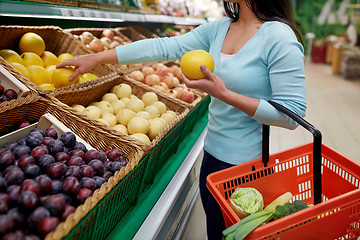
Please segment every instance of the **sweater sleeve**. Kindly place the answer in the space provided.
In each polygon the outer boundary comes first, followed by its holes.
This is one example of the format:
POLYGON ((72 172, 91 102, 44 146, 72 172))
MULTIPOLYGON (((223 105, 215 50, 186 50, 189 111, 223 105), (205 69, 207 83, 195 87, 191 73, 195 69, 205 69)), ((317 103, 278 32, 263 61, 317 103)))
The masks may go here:
POLYGON ((181 36, 160 38, 147 39, 120 46, 116 48, 117 57, 120 64, 129 64, 147 62, 178 60, 188 51, 200 49, 208 51, 210 44, 210 38, 212 34, 219 25, 221 20, 210 22, 204 24, 181 36))
MULTIPOLYGON (((304 57, 302 45, 298 42, 294 33, 287 25, 277 22, 270 27, 267 32, 267 40, 265 49, 267 58, 267 63, 272 93, 272 101, 276 102, 291 110, 300 116, 304 117, 306 109, 306 93, 304 69, 304 57)), ((256 120, 264 124, 265 124, 293 129, 297 127, 297 123, 282 113, 277 110, 262 98, 258 107, 253 117, 256 120)))

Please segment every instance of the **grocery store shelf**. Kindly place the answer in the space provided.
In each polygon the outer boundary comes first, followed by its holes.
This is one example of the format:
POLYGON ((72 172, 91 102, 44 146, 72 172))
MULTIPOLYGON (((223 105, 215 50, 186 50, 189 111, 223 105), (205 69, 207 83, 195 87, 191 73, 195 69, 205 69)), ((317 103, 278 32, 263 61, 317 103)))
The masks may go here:
POLYGON ((191 18, 186 18, 170 16, 151 14, 132 13, 86 8, 63 6, 43 4, 29 2, 9 1, 0 1, 0 17, 30 18, 47 19, 69 20, 80 21, 116 22, 144 22, 149 23, 149 22, 174 24, 191 25, 199 25, 207 21, 203 19, 191 18))

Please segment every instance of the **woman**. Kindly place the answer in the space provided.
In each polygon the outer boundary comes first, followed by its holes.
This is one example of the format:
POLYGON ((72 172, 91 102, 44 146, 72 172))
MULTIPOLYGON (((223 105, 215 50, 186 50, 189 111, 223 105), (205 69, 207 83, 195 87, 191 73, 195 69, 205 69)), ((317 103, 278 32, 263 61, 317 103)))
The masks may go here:
POLYGON ((184 76, 184 82, 188 87, 200 89, 211 95, 211 102, 209 106, 208 129, 204 145, 204 157, 200 174, 200 191, 202 203, 206 214, 208 239, 221 239, 221 233, 225 226, 220 208, 215 200, 206 188, 206 176, 211 173, 261 157, 262 124, 274 125, 291 129, 297 128, 297 124, 271 106, 267 101, 272 100, 281 104, 301 116, 305 115, 306 108, 303 46, 297 41, 296 32, 292 18, 290 0, 229 0, 223 2, 227 16, 220 20, 204 24, 190 32, 181 36, 170 38, 149 39, 118 47, 112 50, 91 55, 81 56, 62 62, 58 67, 73 65, 78 68, 71 80, 81 73, 89 71, 95 65, 101 63, 114 63, 127 64, 143 62, 165 61, 179 59, 188 51, 198 49, 206 50, 213 56, 215 63, 215 69, 212 74, 203 64, 200 69, 207 75, 206 79, 191 81, 184 76))

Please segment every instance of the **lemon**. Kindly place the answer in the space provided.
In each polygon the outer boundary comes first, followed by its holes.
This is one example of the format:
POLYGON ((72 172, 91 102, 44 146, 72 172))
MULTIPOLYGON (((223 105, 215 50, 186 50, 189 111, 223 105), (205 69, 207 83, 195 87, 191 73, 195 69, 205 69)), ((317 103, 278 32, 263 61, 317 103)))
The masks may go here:
POLYGON ((56 55, 49 51, 45 51, 41 56, 42 59, 44 63, 44 67, 47 67, 53 65, 58 65, 60 63, 56 55))
POLYGON ((21 54, 22 60, 23 58, 24 66, 37 65, 43 67, 44 67, 44 63, 40 56, 35 53, 31 52, 25 52, 21 54))
POLYGON ((184 75, 191 80, 206 78, 206 75, 201 71, 200 66, 203 65, 207 66, 210 71, 213 72, 215 64, 213 59, 211 55, 207 52, 203 50, 194 50, 186 53, 185 53, 181 59, 180 68, 184 75))
POLYGON ((30 65, 32 66, 28 66, 27 69, 29 71, 30 75, 30 80, 36 84, 38 86, 45 83, 51 83, 51 79, 50 74, 45 68, 37 65, 30 65))
POLYGON ((51 90, 51 91, 55 89, 54 85, 53 85, 50 83, 42 83, 44 84, 40 84, 39 87, 44 90, 51 90))
POLYGON ((7 62, 12 63, 10 62, 15 62, 21 64, 23 64, 23 60, 22 59, 18 53, 10 49, 4 49, 0 50, 0 56, 4 58, 7 62))
POLYGON ((15 62, 11 62, 11 65, 17 70, 25 77, 30 80, 31 77, 29 72, 27 68, 23 65, 19 63, 15 62))
POLYGON ((84 82, 88 81, 99 78, 97 76, 97 75, 90 73, 85 73, 81 75, 79 82, 84 82))
POLYGON ((59 63, 60 63, 64 61, 74 57, 72 54, 68 53, 63 53, 59 55, 58 58, 59 63))
POLYGON ((52 77, 53 72, 56 70, 56 65, 49 65, 51 66, 47 66, 45 69, 50 73, 51 79, 52 77))
POLYGON ((21 53, 27 52, 31 52, 35 53, 39 56, 40 56, 44 53, 45 49, 45 43, 42 37, 37 34, 32 32, 27 32, 29 33, 25 33, 21 38, 19 42, 19 49, 21 53))
POLYGON ((57 88, 68 86, 76 83, 79 81, 79 77, 78 77, 74 80, 70 82, 69 79, 69 78, 75 71, 74 69, 70 68, 58 68, 60 69, 55 69, 52 75, 52 81, 53 85, 57 88))

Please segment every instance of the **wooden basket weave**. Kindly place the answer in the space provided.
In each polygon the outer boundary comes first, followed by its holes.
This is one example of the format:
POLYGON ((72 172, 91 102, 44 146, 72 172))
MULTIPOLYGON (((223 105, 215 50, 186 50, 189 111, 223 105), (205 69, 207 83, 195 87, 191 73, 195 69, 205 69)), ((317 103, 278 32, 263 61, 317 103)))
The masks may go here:
POLYGON ((147 38, 156 38, 160 37, 156 34, 152 32, 146 28, 143 27, 138 25, 132 25, 134 26, 129 26, 131 27, 135 29, 135 30, 143 35, 147 38))
MULTIPOLYGON (((96 85, 91 85, 87 87, 70 90, 64 95, 61 94, 53 96, 69 106, 75 104, 79 104, 85 106, 89 105, 92 102, 101 100, 102 96, 106 93, 110 92, 110 89, 114 86, 122 83, 126 83, 132 87, 132 93, 141 99, 142 95, 146 92, 151 92, 153 89, 143 84, 116 74, 114 74, 103 77, 102 82, 96 85), (70 94, 71 90, 72 94, 70 94)), ((188 114, 189 110, 184 104, 178 101, 175 101, 166 95, 162 95, 157 93, 158 99, 164 103, 170 110, 174 111, 179 115, 171 122, 165 128, 151 143, 146 145, 132 137, 123 134, 117 131, 101 122, 82 113, 70 107, 69 111, 70 111, 75 115, 79 116, 91 125, 100 129, 120 139, 125 139, 134 143, 135 143, 143 149, 146 155, 156 144, 158 144, 165 135, 188 114)))
POLYGON ((137 31, 132 27, 119 27, 114 30, 118 33, 119 32, 123 34, 133 41, 133 42, 136 41, 146 39, 146 37, 144 35, 137 31))
POLYGON ((144 155, 143 149, 129 141, 123 140, 118 137, 111 135, 99 128, 90 124, 83 119, 71 113, 72 109, 66 105, 61 103, 51 96, 48 98, 33 95, 24 101, 15 105, 0 109, 0 130, 20 120, 39 120, 42 115, 46 113, 50 113, 54 116, 77 135, 98 150, 105 150, 111 148, 117 148, 123 153, 128 160, 128 164, 120 170, 115 173, 111 178, 98 189, 94 192, 92 196, 87 199, 84 204, 77 207, 76 211, 67 218, 65 222, 60 223, 55 231, 47 235, 46 239, 61 239, 67 235, 79 222, 83 218, 98 204, 101 199, 105 196, 128 174, 137 166, 144 155))
MULTIPOLYGON (((82 55, 92 53, 86 46, 75 39, 74 36, 60 28, 55 26, 6 26, 2 25, 0 28, 0 34, 3 38, 0 38, 0 49, 11 49, 19 53, 18 47, 19 41, 22 35, 28 32, 32 32, 36 33, 42 37, 44 41, 46 46, 46 50, 51 52, 58 56, 62 53, 70 53, 74 55, 82 55)), ((112 73, 116 70, 110 65, 99 65, 92 69, 91 73, 95 74, 99 77, 107 75, 112 73)), ((37 86, 25 77, 20 79, 25 85, 33 88, 37 91, 42 94, 48 94, 52 91, 42 89, 37 86)), ((17 72, 15 68, 8 64, 7 68, 12 72, 17 72)), ((75 86, 82 83, 78 83, 72 85, 66 88, 77 87, 75 86)), ((5 60, 0 58, 0 64, 3 65, 5 60)), ((86 84, 89 84, 96 81, 93 80, 86 84)), ((57 91, 60 91, 64 88, 58 88, 57 91)))

